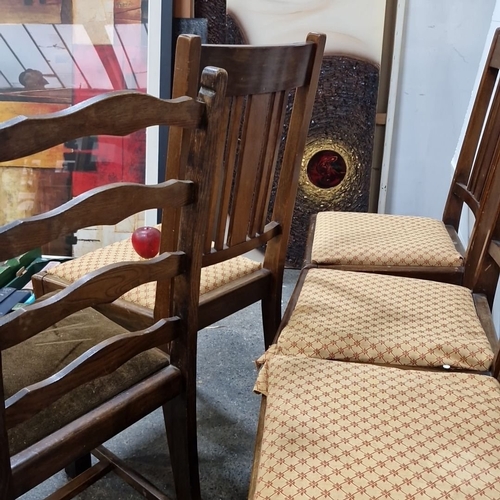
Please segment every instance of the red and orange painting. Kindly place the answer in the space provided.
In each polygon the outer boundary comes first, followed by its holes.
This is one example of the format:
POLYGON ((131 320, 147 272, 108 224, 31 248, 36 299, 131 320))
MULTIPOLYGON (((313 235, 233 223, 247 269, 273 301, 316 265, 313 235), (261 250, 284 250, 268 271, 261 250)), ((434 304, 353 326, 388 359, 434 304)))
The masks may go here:
MULTIPOLYGON (((21 115, 38 115, 60 110, 91 97, 111 90, 128 89, 146 91, 147 65, 147 0, 0 0, 0 122, 21 115)), ((145 175, 145 132, 121 138, 101 137, 82 138, 42 153, 0 164, 0 223, 48 210, 93 187, 116 181, 142 182, 145 175), (50 196, 38 193, 42 186, 49 187, 50 196)), ((70 252, 71 248, 65 244, 64 253, 70 252)))

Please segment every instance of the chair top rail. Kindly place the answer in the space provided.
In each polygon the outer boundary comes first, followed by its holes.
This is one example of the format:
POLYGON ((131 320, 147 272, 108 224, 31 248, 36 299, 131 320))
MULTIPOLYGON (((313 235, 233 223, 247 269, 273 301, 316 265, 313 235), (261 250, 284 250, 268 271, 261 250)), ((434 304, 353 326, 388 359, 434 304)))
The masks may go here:
POLYGON ((252 95, 277 92, 305 85, 310 74, 310 68, 303 63, 310 60, 311 53, 316 46, 311 42, 306 42, 281 46, 258 46, 238 45, 238 57, 228 56, 229 52, 234 51, 234 46, 224 45, 203 45, 201 55, 201 68, 210 65, 225 68, 231 68, 228 77, 227 96, 252 95), (229 64, 227 58, 231 57, 229 64), (258 71, 253 70, 258 67, 258 71))

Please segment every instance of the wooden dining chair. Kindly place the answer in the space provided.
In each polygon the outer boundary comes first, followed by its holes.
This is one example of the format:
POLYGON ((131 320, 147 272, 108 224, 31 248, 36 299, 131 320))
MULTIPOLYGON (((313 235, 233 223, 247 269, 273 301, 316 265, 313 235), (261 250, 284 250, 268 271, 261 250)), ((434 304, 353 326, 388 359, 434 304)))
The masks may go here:
POLYGON ((384 214, 345 212, 321 212, 313 216, 310 227, 304 262, 306 266, 325 267, 334 269, 391 274, 430 279, 461 284, 472 241, 470 238, 466 251, 458 236, 460 221, 470 210, 476 221, 487 200, 492 194, 488 181, 491 169, 496 167, 493 154, 500 136, 500 89, 496 86, 500 64, 500 30, 496 30, 485 65, 444 209, 442 220, 420 217, 384 214))
POLYGON ((178 242, 174 252, 162 252, 156 257, 134 262, 119 259, 116 263, 93 270, 63 289, 40 297, 32 305, 24 305, 0 318, 0 499, 15 499, 65 467, 72 473, 84 470, 50 497, 59 499, 72 497, 110 471, 114 471, 147 498, 167 499, 162 492, 102 446, 104 442, 158 408, 163 408, 177 499, 200 499, 196 429, 196 336, 203 235, 206 227, 218 133, 218 121, 222 116, 227 75, 224 70, 208 68, 203 72, 198 98, 184 97, 174 100, 161 100, 145 94, 126 91, 100 95, 60 112, 31 118, 19 117, 0 125, 0 161, 26 156, 83 135, 125 135, 152 125, 180 126, 193 131, 183 180, 170 180, 157 185, 122 183, 108 185, 91 190, 49 212, 12 222, 0 228, 0 261, 22 254, 55 238, 92 225, 113 225, 133 214, 149 209, 180 210, 178 242), (149 282, 157 283, 153 324, 147 329, 129 332, 94 310, 149 282), (171 300, 164 302, 162 288, 169 288, 171 300), (91 452, 99 460, 92 466, 87 458, 91 452))
MULTIPOLYGON (((277 354, 411 367, 459 369, 483 372, 490 370, 499 345, 491 314, 499 277, 500 247, 500 168, 493 168, 489 182, 490 195, 484 202, 474 228, 462 285, 407 277, 310 267, 303 269, 289 303, 276 339, 270 350, 277 354)), ((500 164, 500 140, 494 147, 492 162, 496 165, 500 164)))
MULTIPOLYGON (((496 458, 500 452, 500 363, 498 338, 493 325, 490 308, 494 299, 500 268, 500 174, 496 172, 490 186, 492 192, 476 224, 476 230, 491 229, 476 239, 466 266, 463 286, 413 278, 314 268, 304 269, 276 342, 260 360, 262 365, 254 389, 262 398, 249 496, 249 500, 308 498, 477 498, 493 500, 500 497, 500 466, 496 458)), ((496 163, 500 160, 500 149, 497 144, 494 154, 496 163)))
MULTIPOLYGON (((183 35, 178 38, 173 89, 173 96, 194 94, 202 67, 213 64, 228 71, 228 85, 216 156, 216 184, 211 195, 210 214, 203 244, 204 253, 200 295, 199 329, 209 325, 257 301, 261 301, 266 346, 272 341, 281 319, 281 292, 286 253, 302 156, 311 116, 325 43, 325 35, 309 34, 305 42, 276 46, 202 45, 198 37, 183 35), (247 252, 261 250, 257 259, 248 257, 247 252)), ((129 259, 138 259, 128 239, 80 257, 34 277, 36 293, 43 293, 71 283, 100 263, 113 263, 117 255, 126 254, 129 259)), ((114 318, 127 328, 148 326, 153 321, 154 287, 150 287, 147 293, 129 298, 113 311, 114 318)), ((169 136, 167 178, 182 178, 183 174, 179 169, 189 140, 188 134, 180 129, 172 129, 169 136)), ((176 235, 175 228, 168 228, 170 245, 175 245, 176 235)), ((175 216, 163 221, 163 231, 170 222, 175 226, 175 216)))

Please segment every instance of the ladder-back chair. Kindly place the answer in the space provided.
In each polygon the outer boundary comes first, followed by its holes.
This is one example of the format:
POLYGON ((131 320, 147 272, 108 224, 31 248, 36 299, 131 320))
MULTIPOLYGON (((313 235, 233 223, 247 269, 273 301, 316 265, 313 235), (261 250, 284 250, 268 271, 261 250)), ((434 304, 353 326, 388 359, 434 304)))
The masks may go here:
POLYGON ((125 135, 152 125, 176 126, 192 130, 191 143, 184 168, 186 180, 170 180, 157 185, 118 183, 91 190, 49 212, 9 223, 0 229, 0 260, 11 258, 81 228, 97 225, 113 225, 130 216, 148 209, 179 210, 179 239, 174 252, 162 252, 155 258, 132 262, 119 259, 116 263, 93 270, 63 289, 41 297, 34 304, 22 306, 0 318, 0 499, 15 499, 66 466, 68 471, 84 470, 50 498, 70 498, 110 471, 115 471, 147 498, 167 498, 159 490, 100 445, 157 408, 163 408, 177 499, 200 498, 196 429, 196 338, 203 235, 206 228, 218 132, 217 120, 221 118, 227 75, 223 70, 208 67, 203 73, 198 98, 184 97, 174 100, 162 100, 140 93, 125 91, 101 95, 57 113, 30 118, 19 117, 0 125, 0 161, 22 157, 70 140, 89 135, 125 135), (93 309, 114 301, 139 286, 150 282, 158 282, 153 324, 145 330, 129 332, 93 309), (171 299, 167 304, 162 298, 162 288, 169 288, 171 299), (86 459, 91 451, 99 461, 93 466, 86 459), (163 348, 170 345, 169 356, 163 348))
POLYGON ((493 39, 476 96, 441 220, 423 217, 351 212, 320 212, 312 217, 304 265, 345 270, 372 272, 430 279, 461 284, 475 233, 474 228, 466 250, 458 236, 459 225, 461 218, 467 217, 468 207, 476 222, 491 192, 488 182, 491 170, 497 167, 494 157, 494 152, 500 136, 500 88, 496 85, 500 66, 500 30, 496 30, 493 39))
MULTIPOLYGON (((193 95, 198 84, 200 68, 208 64, 224 68, 228 73, 228 85, 215 162, 217 183, 211 195, 210 213, 203 245, 204 252, 200 296, 199 329, 209 325, 257 301, 261 301, 266 346, 272 341, 281 319, 281 292, 284 266, 302 156, 311 116, 325 43, 325 35, 309 34, 305 43, 270 46, 202 45, 198 37, 183 35, 178 38, 173 95, 193 95), (263 258, 253 259, 243 254, 264 248, 263 258), (274 174, 279 173, 277 184, 273 187, 274 174)), ((138 259, 128 240, 83 256, 35 277, 36 289, 41 293, 66 285, 93 268, 96 261, 112 263, 117 254, 126 252, 130 259, 138 259)), ((140 299, 123 303, 112 313, 128 328, 152 324, 153 289, 140 299)), ((189 139, 189 133, 174 129, 170 132, 167 168, 167 178, 183 178, 179 170, 189 139)), ((175 229, 169 228, 169 248, 176 240, 175 229)))

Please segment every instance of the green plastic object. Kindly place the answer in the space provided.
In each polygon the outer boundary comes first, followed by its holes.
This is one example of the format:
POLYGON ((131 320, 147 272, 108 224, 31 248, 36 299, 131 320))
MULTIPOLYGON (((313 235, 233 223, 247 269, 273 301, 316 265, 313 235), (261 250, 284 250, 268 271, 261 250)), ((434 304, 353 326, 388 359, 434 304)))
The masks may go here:
POLYGON ((32 275, 36 273, 45 267, 50 260, 42 257, 37 257, 27 266, 21 275, 18 270, 18 275, 5 286, 12 287, 18 289, 24 288, 26 284, 31 280, 32 275))
POLYGON ((16 274, 23 268, 27 268, 35 259, 41 257, 41 248, 36 248, 25 253, 18 257, 13 258, 6 261, 0 266, 0 287, 6 286, 16 278, 16 274))

